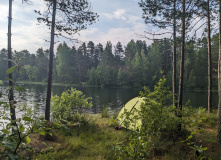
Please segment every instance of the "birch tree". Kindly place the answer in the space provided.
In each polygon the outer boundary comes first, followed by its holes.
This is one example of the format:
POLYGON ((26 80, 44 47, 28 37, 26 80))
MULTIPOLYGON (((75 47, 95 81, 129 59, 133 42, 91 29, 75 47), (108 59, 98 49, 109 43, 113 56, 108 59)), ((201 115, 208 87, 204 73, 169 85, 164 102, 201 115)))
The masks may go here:
MULTIPOLYGON (((11 120, 13 121, 16 120, 15 105, 13 89, 14 85, 12 73, 14 71, 15 67, 12 67, 12 49, 11 40, 12 42, 11 37, 12 33, 11 29, 12 25, 12 0, 9 0, 9 8, 8 25, 8 70, 7 70, 9 86, 9 91, 8 95, 10 107, 11 120)), ((28 2, 28 0, 22 0, 22 4, 24 2, 28 2)))

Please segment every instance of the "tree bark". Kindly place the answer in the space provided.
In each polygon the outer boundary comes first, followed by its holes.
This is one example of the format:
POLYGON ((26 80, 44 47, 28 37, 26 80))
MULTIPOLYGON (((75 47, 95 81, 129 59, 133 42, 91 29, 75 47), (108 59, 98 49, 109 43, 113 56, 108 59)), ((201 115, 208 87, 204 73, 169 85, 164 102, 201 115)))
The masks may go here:
POLYGON ((218 123, 217 138, 217 143, 220 144, 221 144, 221 0, 219 0, 219 52, 218 67, 218 98, 219 96, 218 101, 218 123))
MULTIPOLYGON (((11 40, 11 34, 12 18, 12 0, 9 0, 9 9, 8 26, 8 69, 12 67, 12 57, 11 40)), ((14 102, 13 87, 14 83, 13 85, 13 80, 12 73, 10 73, 8 77, 9 77, 9 93, 8 95, 10 107, 11 118, 12 122, 14 120, 16 120, 16 116, 14 102)))
MULTIPOLYGON (((185 44, 185 16, 186 18, 185 13, 185 0, 183 0, 182 3, 182 31, 181 35, 182 39, 181 46, 181 54, 180 69, 180 73, 179 86, 179 90, 178 105, 179 111, 182 112, 182 107, 183 91, 183 81, 184 65, 184 60, 185 44)), ((180 133, 181 129, 181 124, 179 124, 178 126, 178 130, 180 133)), ((180 112, 178 115, 179 118, 182 118, 182 114, 180 112)))
POLYGON ((47 93, 46 102, 45 116, 45 120, 50 121, 50 109, 51 93, 52 81, 53 65, 54 46, 54 38, 55 28, 55 24, 56 10, 57 0, 53 0, 53 11, 52 16, 51 33, 50 50, 49 60, 49 64, 48 79, 47 93))
POLYGON ((209 0, 207 0, 207 18, 208 38, 207 36, 208 42, 208 113, 211 113, 212 103, 212 70, 211 55, 211 37, 210 22, 210 10, 209 6, 210 8, 209 0))
POLYGON ((176 0, 174 0, 174 8, 173 23, 173 69, 172 82, 173 88, 172 86, 173 90, 173 107, 174 105, 177 109, 177 101, 176 97, 177 99, 176 90, 176 0))

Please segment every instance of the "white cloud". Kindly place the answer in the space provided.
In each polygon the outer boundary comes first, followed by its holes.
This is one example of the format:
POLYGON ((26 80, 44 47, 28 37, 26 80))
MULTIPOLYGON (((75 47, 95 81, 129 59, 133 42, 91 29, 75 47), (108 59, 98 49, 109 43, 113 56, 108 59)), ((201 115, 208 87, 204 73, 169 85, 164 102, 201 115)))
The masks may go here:
MULTIPOLYGON (((147 28, 142 19, 137 12, 140 11, 136 9, 135 6, 130 6, 130 7, 123 2, 117 1, 118 6, 111 6, 115 2, 109 1, 97 1, 100 7, 109 5, 111 11, 109 12, 106 10, 99 14, 108 20, 108 23, 104 21, 101 21, 93 26, 88 27, 88 29, 80 32, 80 36, 77 35, 73 36, 84 42, 92 41, 96 44, 101 43, 105 46, 107 41, 111 41, 113 45, 116 45, 119 40, 125 46, 132 39, 137 40, 139 39, 146 40, 148 44, 152 43, 147 40, 141 38, 136 34, 142 34, 147 28), (103 2, 105 4, 99 4, 103 2)), ((14 49, 19 51, 23 49, 28 49, 31 53, 35 53, 38 48, 42 47, 45 49, 49 48, 49 43, 45 42, 44 39, 50 40, 50 30, 44 25, 37 25, 36 15, 33 12, 34 9, 43 9, 46 7, 42 5, 42 0, 32 0, 34 3, 34 5, 21 4, 21 1, 13 1, 13 6, 12 45, 13 49, 14 49)), ((0 5, 0 35, 3 35, 0 40, 0 48, 7 48, 7 27, 8 5, 0 5)), ((64 41, 63 37, 55 40, 58 41, 64 41)), ((56 42, 55 49, 58 44, 56 42)), ((134 5, 138 5, 135 2, 134 5)), ((73 45, 71 42, 69 45, 73 45)), ((98 5, 94 3, 93 5, 98 5)))
MULTIPOLYGON (((23 25, 15 26, 17 25, 12 26, 12 50, 16 50, 19 51, 25 49, 29 50, 31 53, 35 53, 36 50, 41 47, 46 48, 44 49, 49 48, 49 44, 47 43, 45 43, 44 39, 49 39, 50 34, 48 29, 43 26, 37 25, 36 26, 36 21, 32 21, 27 25, 23 25)), ((7 48, 7 30, 5 31, 0 30, 0 34, 3 35, 4 35, 2 41, 1 39, 0 43, 1 48, 7 48)))
POLYGON ((126 11, 125 9, 119 9, 115 11, 111 14, 107 13, 103 13, 103 15, 109 19, 119 19, 126 20, 126 19, 125 15, 126 11))
POLYGON ((26 49, 32 52, 35 52, 39 47, 49 48, 49 44, 45 43, 44 39, 46 39, 48 40, 50 35, 49 31, 45 26, 37 25, 36 26, 36 21, 33 21, 28 24, 30 25, 25 25, 18 27, 20 28, 16 27, 12 28, 13 32, 15 36, 12 36, 12 44, 14 41, 14 47, 17 51, 18 50, 26 49))
MULTIPOLYGON (((44 42, 44 39, 48 37, 49 34, 47 28, 44 26, 37 25, 36 14, 34 14, 34 9, 40 5, 37 3, 33 5, 22 4, 21 1, 13 1, 12 8, 12 49, 15 50, 19 51, 24 49, 28 49, 30 52, 34 53, 38 48, 43 47, 46 45, 50 46, 44 42)), ((8 4, 6 4, 0 6, 0 32, 1 36, 0 45, 1 48, 7 48, 7 43, 8 21, 8 4)), ((38 1, 35 2, 39 2, 39 0, 38 1)))
POLYGON ((7 20, 8 16, 8 6, 6 5, 0 5, 0 21, 1 23, 9 21, 8 20, 8 18, 7 20))
POLYGON ((146 25, 141 23, 138 23, 132 27, 113 28, 111 28, 105 32, 96 28, 96 29, 87 30, 83 31, 80 32, 80 37, 78 37, 79 39, 80 40, 87 43, 90 41, 92 41, 96 44, 100 43, 104 45, 105 46, 107 41, 111 41, 113 46, 117 44, 117 42, 121 42, 125 47, 127 44, 131 39, 138 40, 146 40, 147 44, 151 44, 152 41, 146 39, 139 36, 140 35, 142 35, 144 30, 146 29, 146 25), (90 33, 94 33, 92 34, 90 36, 90 33))
POLYGON ((93 28, 85 30, 81 32, 80 31, 80 36, 90 36, 96 33, 97 31, 98 33, 98 28, 93 28))
POLYGON ((99 35, 99 39, 102 40, 103 45, 104 43, 105 45, 107 41, 111 41, 114 46, 115 44, 116 46, 117 42, 121 42, 124 46, 125 45, 132 39, 137 39, 137 37, 133 29, 129 28, 113 28, 115 29, 110 29, 107 33, 103 33, 99 35))
POLYGON ((126 17, 125 19, 124 14, 127 12, 123 9, 119 9, 115 11, 114 14, 116 18, 126 20, 126 17))
MULTIPOLYGON (((131 24, 136 25, 138 21, 142 20, 142 18, 139 18, 141 17, 131 15, 131 17, 130 15, 127 21, 130 25, 131 24)), ((144 24, 143 22, 142 24, 144 24)))

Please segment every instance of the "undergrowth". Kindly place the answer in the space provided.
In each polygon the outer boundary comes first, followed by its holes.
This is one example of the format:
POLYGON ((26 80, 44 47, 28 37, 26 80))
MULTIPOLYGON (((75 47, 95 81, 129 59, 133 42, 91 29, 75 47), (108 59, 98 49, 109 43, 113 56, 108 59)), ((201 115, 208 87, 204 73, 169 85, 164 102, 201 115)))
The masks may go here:
MULTIPOLYGON (((65 159, 69 160, 73 159, 76 160, 80 159, 84 160, 91 159, 110 159, 110 160, 114 159, 114 143, 119 140, 126 139, 125 131, 121 131, 119 132, 114 129, 114 127, 109 127, 108 125, 110 118, 104 118, 100 115, 90 115, 90 123, 80 126, 75 126, 71 127, 71 135, 67 136, 64 131, 60 130, 57 134, 59 134, 59 138, 60 148, 57 148, 57 151, 52 151, 45 153, 46 152, 36 154, 33 159, 39 160, 43 159, 47 160, 56 160, 65 159)), ((47 147, 50 148, 50 146, 47 147)))
MULTIPOLYGON (((141 110, 134 110, 140 114, 135 114, 137 119, 142 118, 142 126, 133 131, 125 129, 117 130, 114 128, 119 122, 116 120, 117 114, 115 113, 111 116, 108 111, 108 107, 104 108, 103 113, 93 115, 84 113, 84 109, 92 106, 89 98, 85 98, 82 93, 74 89, 69 90, 63 93, 61 97, 55 95, 52 99, 52 122, 46 122, 39 117, 35 117, 35 111, 25 105, 21 109, 26 111, 22 118, 16 120, 17 128, 12 125, 13 122, 9 123, 5 128, 1 130, 3 133, 0 137, 0 151, 2 159, 13 159, 56 160, 106 160, 126 160, 155 159, 173 160, 200 159, 221 159, 220 147, 215 142, 216 138, 217 114, 216 110, 210 114, 206 113, 206 109, 200 108, 194 109, 187 105, 183 107, 181 120, 176 117, 178 112, 174 106, 168 106, 172 94, 164 87, 165 79, 164 76, 155 87, 154 93, 146 90, 139 95, 146 97, 145 102, 141 107, 141 110), (182 129, 180 133, 176 133, 178 124, 182 124, 182 129), (48 138, 47 135, 51 135, 52 138, 48 138)), ((1 117, 4 118, 6 112, 2 112, 1 117)), ((7 107, 7 103, 0 102, 7 107)))
MULTIPOLYGON (((90 119, 89 123, 81 126, 73 126, 70 128, 71 134, 67 135, 64 131, 60 129, 56 131, 57 139, 53 142, 44 141, 44 140, 38 142, 39 144, 46 143, 47 145, 36 151, 33 145, 35 155, 31 159, 38 160, 58 160, 62 159, 67 160, 109 160, 114 160, 118 158, 115 153, 116 144, 123 141, 126 144, 130 142, 130 136, 137 133, 125 129, 119 130, 115 130, 113 126, 109 126, 109 124, 111 117, 107 118, 102 118, 101 114, 96 115, 88 115, 90 119)), ((198 159, 193 152, 193 150, 186 143, 188 142, 182 142, 190 135, 193 130, 194 129, 190 126, 183 130, 182 136, 178 137, 175 146, 171 139, 165 137, 161 140, 158 148, 148 150, 149 155, 151 155, 149 159, 180 160, 193 159, 198 159)), ((205 159, 219 159, 221 155, 220 151, 221 147, 217 146, 214 141, 216 138, 215 127, 209 129, 205 126, 211 124, 206 121, 200 126, 202 131, 195 133, 191 139, 192 143, 197 139, 202 140, 201 145, 208 148, 203 156, 208 157, 205 159)), ((214 116, 214 114, 206 115, 209 119, 214 116)), ((31 136, 32 142, 30 143, 34 143, 35 136, 31 136)), ((189 115, 189 119, 193 119, 193 117, 189 115)), ((197 111, 195 108, 193 112, 196 113, 197 111)))

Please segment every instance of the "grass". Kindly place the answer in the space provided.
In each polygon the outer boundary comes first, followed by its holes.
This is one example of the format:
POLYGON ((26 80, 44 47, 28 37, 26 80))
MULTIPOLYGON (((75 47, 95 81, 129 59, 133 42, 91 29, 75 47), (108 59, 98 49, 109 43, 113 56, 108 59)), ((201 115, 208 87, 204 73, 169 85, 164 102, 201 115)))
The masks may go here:
MULTIPOLYGON (((126 138, 125 131, 116 131, 113 127, 109 127, 110 118, 104 118, 99 114, 95 115, 90 115, 90 122, 81 127, 82 126, 76 126, 71 128, 71 134, 66 137, 64 131, 59 130, 56 134, 57 139, 56 142, 51 143, 53 142, 43 141, 49 145, 44 147, 32 158, 38 160, 58 160, 62 159, 67 160, 99 160, 108 159, 112 160, 114 155, 114 143, 119 140, 126 138), (54 144, 57 147, 53 147, 54 144)), ((37 146, 39 145, 34 145, 37 146)))
MULTIPOLYGON (((46 140, 38 134, 33 134, 30 136, 31 140, 31 144, 30 144, 34 151, 23 156, 28 157, 29 155, 30 159, 39 160, 61 160, 59 159, 68 160, 116 160, 114 148, 117 142, 127 141, 130 134, 128 133, 131 132, 124 129, 120 130, 114 130, 114 119, 111 117, 102 117, 102 114, 96 114, 94 115, 88 115, 89 120, 91 121, 81 126, 72 125, 69 132, 63 129, 59 129, 52 131, 55 138, 54 142, 46 140)), ((193 110, 191 116, 187 114, 182 118, 189 122, 193 121, 197 116, 197 118, 208 117, 199 125, 200 129, 193 136, 190 142, 195 142, 203 147, 207 147, 208 148, 199 155, 206 157, 205 159, 211 159, 217 160, 221 158, 221 146, 219 146, 215 143, 217 126, 216 114, 215 112, 209 115, 205 112, 201 112, 199 115, 199 109, 197 110, 193 110)), ((190 133, 196 129, 186 124, 185 133, 177 139, 175 145, 173 143, 171 139, 167 138, 162 139, 158 148, 154 149, 149 149, 148 151, 150 155, 149 159, 158 160, 173 160, 200 159, 195 156, 195 150, 190 148, 187 142, 183 142, 190 134, 190 133)))
MULTIPOLYGON (((92 87, 99 88, 103 86, 99 85, 91 85, 85 82, 77 83, 61 83, 53 82, 52 85, 55 86, 68 86, 81 87, 79 86, 88 87, 92 87)), ((47 85, 47 81, 41 81, 37 82, 33 81, 19 81, 16 83, 20 84, 18 83, 23 84, 28 84, 43 85, 47 85)), ((133 86, 111 86, 111 88, 116 88, 127 89, 136 88, 137 90, 137 87, 133 86)), ((3 81, 4 83, 8 83, 7 81, 3 81)), ((141 87, 138 88, 142 89, 141 87)), ((107 88, 109 87, 104 87, 107 88)))
MULTIPOLYGON (((20 81, 17 83, 26 84, 30 84, 43 85, 47 85, 47 82, 41 82, 27 81, 20 81)), ((71 84, 57 83, 52 83, 53 86, 76 86, 76 87, 81 85, 79 84, 71 84)))

